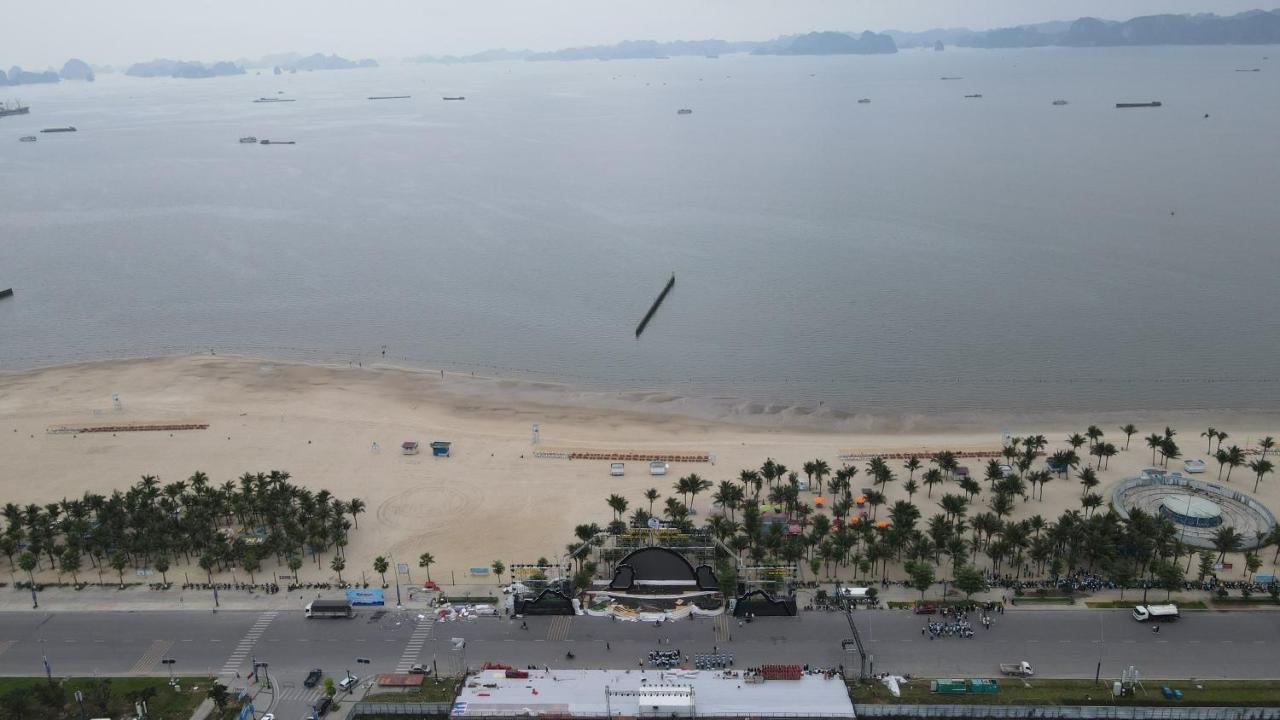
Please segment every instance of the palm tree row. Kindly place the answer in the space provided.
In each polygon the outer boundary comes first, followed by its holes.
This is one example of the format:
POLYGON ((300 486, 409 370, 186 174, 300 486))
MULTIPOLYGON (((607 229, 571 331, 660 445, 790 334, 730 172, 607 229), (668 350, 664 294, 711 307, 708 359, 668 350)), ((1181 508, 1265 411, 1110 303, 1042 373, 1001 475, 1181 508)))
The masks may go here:
POLYGON ((77 585, 85 558, 101 574, 105 566, 117 571, 121 584, 125 568, 154 568, 167 584, 167 572, 174 563, 194 564, 205 571, 211 583, 213 572, 239 568, 248 574, 252 584, 264 561, 274 556, 276 563, 290 568, 296 574, 307 555, 321 568, 321 555, 333 551, 331 568, 340 573, 344 566, 343 549, 366 504, 361 499, 339 500, 326 490, 315 492, 292 483, 288 472, 274 471, 245 475, 217 486, 202 471, 163 486, 155 476, 145 476, 131 488, 106 495, 86 493, 80 498, 23 507, 10 503, 0 509, 5 524, 0 537, 0 550, 32 580, 47 559, 48 569, 70 575, 77 585))
MULTIPOLYGON (((852 568, 854 574, 886 576, 890 562, 910 563, 911 575, 923 575, 922 564, 950 562, 953 574, 963 567, 1022 576, 1024 572, 1056 576, 1076 570, 1099 572, 1123 584, 1144 578, 1151 584, 1165 584, 1188 573, 1196 550, 1180 542, 1172 521, 1134 509, 1127 520, 1108 508, 1096 489, 1107 460, 1121 450, 1106 440, 1102 429, 1091 425, 1084 434, 1071 433, 1064 448, 1047 454, 1045 436, 1012 437, 1000 453, 1006 462, 990 459, 985 469, 986 487, 960 471, 955 453, 941 452, 927 458, 927 469, 920 457, 909 457, 901 466, 908 476, 902 487, 908 497, 887 507, 886 522, 876 522, 880 507, 887 504, 885 489, 898 478, 884 457, 872 457, 863 468, 847 465, 833 471, 822 459, 805 462, 802 469, 818 493, 827 479, 831 516, 822 513, 801 500, 798 475, 770 458, 758 469, 742 469, 736 481, 722 480, 710 497, 719 511, 709 516, 704 526, 734 552, 757 563, 782 562, 807 565, 815 578, 825 565, 828 576, 833 569, 852 568), (1042 498, 1045 484, 1073 472, 1081 486, 1080 509, 1067 511, 1051 523, 1039 515, 1017 521, 1011 518, 1019 504, 1042 498), (928 499, 937 485, 942 487, 937 513, 925 518, 912 498, 917 489, 915 475, 920 470, 928 499), (854 498, 853 479, 865 470, 871 484, 854 498), (1079 451, 1084 446, 1098 463, 1082 462, 1079 451), (1047 470, 1034 468, 1037 458, 1048 460, 1047 470), (1178 570, 1177 559, 1187 556, 1187 570, 1178 570), (870 509, 853 517, 856 506, 870 509)), ((676 482, 675 491, 684 498, 668 497, 657 512, 671 525, 691 527, 689 501, 712 484, 693 474, 676 482)), ((1167 461, 1180 456, 1172 427, 1148 437, 1148 445, 1167 461)), ((1245 539, 1226 527, 1214 539, 1219 560, 1241 548, 1245 539)), ((642 526, 653 516, 660 494, 656 488, 644 493, 649 506, 637 508, 628 519, 632 527, 642 526)), ((617 534, 626 530, 627 499, 615 494, 607 501, 615 516, 608 530, 617 534)), ((1264 456, 1249 464, 1259 481, 1274 468, 1264 456)), ((593 524, 578 526, 575 533, 582 542, 602 530, 593 524)), ((1128 441, 1138 430, 1131 424, 1119 428, 1128 441)), ((1280 529, 1264 540, 1277 544, 1280 557, 1280 529)), ((1213 570, 1202 562, 1201 576, 1213 570)))

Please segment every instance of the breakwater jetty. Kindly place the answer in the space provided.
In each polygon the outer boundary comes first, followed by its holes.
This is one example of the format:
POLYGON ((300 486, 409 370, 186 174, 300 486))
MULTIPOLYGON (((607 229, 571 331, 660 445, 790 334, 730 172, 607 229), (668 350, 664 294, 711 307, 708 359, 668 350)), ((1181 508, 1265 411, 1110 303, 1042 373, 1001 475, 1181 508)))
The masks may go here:
POLYGON ((636 328, 635 333, 635 337, 639 337, 645 329, 653 316, 664 301, 675 284, 675 276, 673 272, 671 277, 650 308, 636 328))

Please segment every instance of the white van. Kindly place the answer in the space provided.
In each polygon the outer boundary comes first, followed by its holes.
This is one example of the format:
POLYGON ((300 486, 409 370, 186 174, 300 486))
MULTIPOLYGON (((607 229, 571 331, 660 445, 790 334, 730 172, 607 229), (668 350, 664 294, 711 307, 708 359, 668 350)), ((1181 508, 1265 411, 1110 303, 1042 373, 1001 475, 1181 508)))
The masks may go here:
POLYGON ((340 680, 337 686, 340 691, 347 692, 357 684, 359 680, 359 678, 355 676, 349 675, 340 680))
POLYGON ((1134 608, 1132 612, 1133 618, 1139 622, 1158 621, 1174 621, 1180 618, 1180 614, 1177 607, 1171 604, 1165 605, 1139 605, 1134 608))

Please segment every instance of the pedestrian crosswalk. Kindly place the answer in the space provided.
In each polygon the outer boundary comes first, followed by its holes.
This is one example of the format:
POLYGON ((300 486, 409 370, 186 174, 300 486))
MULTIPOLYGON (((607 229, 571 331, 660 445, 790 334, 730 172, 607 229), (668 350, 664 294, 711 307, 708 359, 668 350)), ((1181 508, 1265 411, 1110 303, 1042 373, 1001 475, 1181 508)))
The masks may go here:
POLYGON ((296 684, 295 686, 282 688, 276 699, 278 701, 298 701, 304 703, 309 706, 315 704, 323 694, 323 687, 307 688, 296 684))
POLYGON ((714 620, 715 636, 717 642, 726 642, 730 640, 730 631, 729 616, 725 614, 716 615, 714 620))
POLYGON ((279 613, 278 611, 262 612, 258 618, 238 644, 220 671, 220 675, 229 675, 236 674, 244 663, 254 645, 279 613))
POLYGON ((173 645, 173 641, 161 640, 154 640, 148 648, 132 667, 131 672, 137 674, 147 673, 153 671, 158 663, 166 654, 173 645))
POLYGON ((572 622, 573 616, 553 616, 548 629, 547 640, 558 641, 567 640, 572 622))
POLYGON ((431 638, 435 622, 434 617, 426 617, 419 621, 410 637, 394 672, 401 673, 407 673, 418 660, 422 649, 427 640, 431 638))

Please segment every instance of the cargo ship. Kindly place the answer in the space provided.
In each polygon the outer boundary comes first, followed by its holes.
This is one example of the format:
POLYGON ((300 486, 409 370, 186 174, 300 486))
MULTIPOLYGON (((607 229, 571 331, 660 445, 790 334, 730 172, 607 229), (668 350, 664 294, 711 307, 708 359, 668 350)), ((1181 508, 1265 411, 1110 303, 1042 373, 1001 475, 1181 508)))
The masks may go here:
POLYGON ((1155 108, 1162 107, 1162 102, 1158 101, 1152 101, 1154 102, 1136 103, 1116 103, 1116 109, 1139 108, 1155 108))
POLYGON ((42 129, 40 133, 70 133, 77 132, 77 129, 73 126, 69 126, 65 127, 59 127, 42 129))
POLYGON ((442 99, 446 101, 463 101, 466 99, 465 96, 455 96, 453 97, 443 97, 442 99))
POLYGON ((29 114, 29 107, 23 105, 18 100, 11 103, 0 103, 0 117, 25 114, 29 114))

